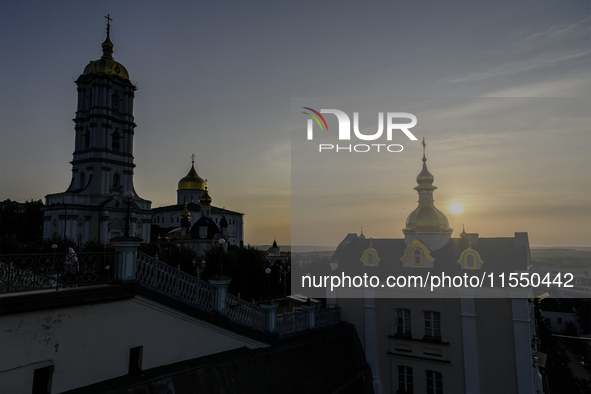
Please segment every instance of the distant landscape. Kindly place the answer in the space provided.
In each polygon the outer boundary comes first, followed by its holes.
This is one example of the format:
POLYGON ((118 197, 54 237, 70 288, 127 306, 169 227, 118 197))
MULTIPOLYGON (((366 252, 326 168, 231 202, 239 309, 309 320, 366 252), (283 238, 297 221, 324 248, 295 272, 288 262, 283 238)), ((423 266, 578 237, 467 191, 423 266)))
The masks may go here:
MULTIPOLYGON (((531 255, 532 265, 537 265, 566 266, 580 268, 591 268, 591 247, 574 247, 567 246, 563 247, 531 247, 531 255)), ((298 247, 298 256, 307 260, 319 261, 324 260, 328 261, 336 249, 334 246, 306 246, 304 247, 298 247)), ((281 245, 281 251, 286 252, 291 251, 291 245, 281 245)), ((271 245, 256 246, 258 249, 267 250, 271 245)))
POLYGON ((531 255, 532 265, 539 265, 544 266, 548 265, 555 266, 560 266, 576 268, 591 268, 591 247, 563 247, 539 248, 531 248, 531 255))

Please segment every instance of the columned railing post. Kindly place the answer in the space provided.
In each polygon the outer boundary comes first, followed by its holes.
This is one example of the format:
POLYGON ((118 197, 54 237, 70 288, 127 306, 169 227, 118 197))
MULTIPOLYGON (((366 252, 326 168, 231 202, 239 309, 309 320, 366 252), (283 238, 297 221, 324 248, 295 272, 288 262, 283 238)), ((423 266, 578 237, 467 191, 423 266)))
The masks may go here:
POLYGON ((266 324, 268 332, 272 333, 276 332, 277 328, 277 312, 278 304, 270 301, 266 301, 258 305, 264 309, 267 315, 266 324))
POLYGON ((306 325, 308 329, 312 329, 315 328, 315 318, 316 304, 310 303, 306 303, 300 306, 303 312, 305 312, 306 316, 306 325))
POLYGON ((214 310, 224 315, 228 315, 227 304, 228 287, 231 280, 231 278, 221 275, 216 275, 208 280, 211 285, 215 287, 214 310))
POLYGON ((119 281, 131 281, 136 280, 137 262, 137 253, 138 247, 142 241, 142 239, 135 237, 118 237, 111 239, 111 243, 115 249, 116 253, 116 260, 115 279, 119 281))

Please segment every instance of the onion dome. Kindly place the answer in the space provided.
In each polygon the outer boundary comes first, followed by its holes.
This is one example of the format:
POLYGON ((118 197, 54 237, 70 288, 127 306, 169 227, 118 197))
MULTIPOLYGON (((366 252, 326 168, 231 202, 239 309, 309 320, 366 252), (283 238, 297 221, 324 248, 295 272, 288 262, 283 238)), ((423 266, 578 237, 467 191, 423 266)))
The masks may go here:
POLYGON ((425 156, 422 157, 423 165, 422 170, 419 174, 416 179, 418 185, 432 185, 434 181, 434 178, 432 174, 428 171, 426 163, 427 160, 425 156))
MULTIPOLYGON (((103 55, 100 59, 90 62, 84 69, 83 75, 100 75, 117 76, 129 80, 129 74, 124 66, 114 60, 112 56, 114 50, 114 46, 110 39, 110 23, 107 23, 107 36, 105 40, 102 44, 103 55)), ((107 17, 108 21, 112 20, 108 17, 107 17)))
POLYGON ((206 191, 206 184, 205 180, 198 175, 195 169, 194 164, 194 156, 193 154, 192 167, 188 174, 184 177, 178 182, 178 190, 201 190, 206 191))
POLYGON ((203 205, 211 205, 212 199, 208 193, 207 186, 205 186, 205 190, 201 197, 200 198, 200 204, 203 205))
POLYGON ((186 219, 186 218, 190 218, 190 211, 188 210, 187 203, 186 204, 185 202, 184 207, 181 213, 181 218, 186 219))
MULTIPOLYGON (((405 235, 420 234, 451 234, 453 230, 449 227, 449 223, 446 216, 434 206, 433 192, 438 188, 433 185, 434 177, 427 169, 425 153, 423 151, 423 166, 422 170, 417 177, 417 185, 414 189, 418 191, 419 197, 418 206, 408 217, 406 221, 406 228, 402 230, 405 235)), ((423 139, 423 150, 426 145, 423 139)))

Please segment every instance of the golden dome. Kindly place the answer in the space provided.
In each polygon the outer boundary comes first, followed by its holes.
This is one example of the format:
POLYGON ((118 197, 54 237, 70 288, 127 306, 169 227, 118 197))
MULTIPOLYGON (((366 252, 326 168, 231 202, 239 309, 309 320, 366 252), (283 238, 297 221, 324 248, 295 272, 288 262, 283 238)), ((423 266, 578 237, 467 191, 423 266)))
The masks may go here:
POLYGON ((449 227, 449 222, 445 215, 434 206, 432 200, 429 202, 425 201, 418 206, 408 217, 406 221, 406 228, 403 230, 405 234, 451 234, 452 230, 449 227))
POLYGON ((102 43, 103 55, 100 59, 91 62, 85 67, 83 75, 101 75, 118 76, 129 81, 129 74, 124 66, 114 60, 112 56, 114 48, 114 46, 110 39, 110 24, 107 24, 107 36, 104 42, 102 43))
POLYGON ((201 205, 210 205, 212 201, 212 199, 208 193, 207 189, 207 185, 205 188, 205 191, 200 198, 200 201, 201 205))
POLYGON ((188 211, 187 203, 185 203, 184 206, 184 208, 181 213, 181 218, 190 218, 191 215, 189 209, 188 211))
POLYGON ((184 177, 178 182, 178 190, 201 190, 205 191, 206 187, 205 180, 198 175, 194 167, 194 161, 192 167, 188 174, 184 177))
MULTIPOLYGON (((417 177, 417 185, 414 189, 419 193, 419 203, 417 207, 408 217, 406 221, 406 228, 402 230, 404 234, 451 234, 453 230, 449 227, 449 223, 446 216, 434 206, 433 192, 438 188, 433 185, 434 179, 433 175, 428 171, 426 163, 427 159, 423 151, 423 166, 421 171, 417 177)), ((425 143, 423 139, 423 149, 425 149, 425 143)))
POLYGON ((422 170, 416 178, 417 184, 422 185, 432 185, 434 181, 434 177, 433 176, 428 170, 426 165, 426 161, 427 161, 426 157, 423 157, 423 166, 422 170))
POLYGON ((129 80, 129 75, 125 67, 111 58, 106 58, 104 55, 102 58, 91 62, 86 66, 84 70, 83 75, 102 75, 117 76, 129 80))

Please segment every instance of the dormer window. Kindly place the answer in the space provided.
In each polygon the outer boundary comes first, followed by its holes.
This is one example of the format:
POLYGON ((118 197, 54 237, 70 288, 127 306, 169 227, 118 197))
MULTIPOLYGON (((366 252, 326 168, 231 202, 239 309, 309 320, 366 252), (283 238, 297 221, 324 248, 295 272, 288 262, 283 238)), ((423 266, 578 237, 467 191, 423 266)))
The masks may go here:
POLYGON ((369 248, 364 251, 360 259, 364 266, 379 266, 379 264, 381 260, 376 249, 373 248, 372 242, 370 242, 370 244, 369 248))
POLYGON ((413 252, 413 259, 412 266, 415 267, 421 267, 423 266, 422 261, 421 249, 415 249, 413 252))
POLYGON ((465 268, 468 269, 475 269, 476 267, 475 262, 475 258, 473 254, 470 254, 466 256, 466 261, 465 268))
POLYGON ((404 254, 400 259, 403 263, 403 267, 412 268, 433 268, 434 264, 435 258, 431 256, 430 252, 426 245, 422 243, 419 239, 415 239, 409 244, 407 246, 404 252, 404 254))
POLYGON ((480 269, 484 263, 478 251, 469 247, 463 251, 457 261, 462 269, 471 270, 476 270, 480 269))

